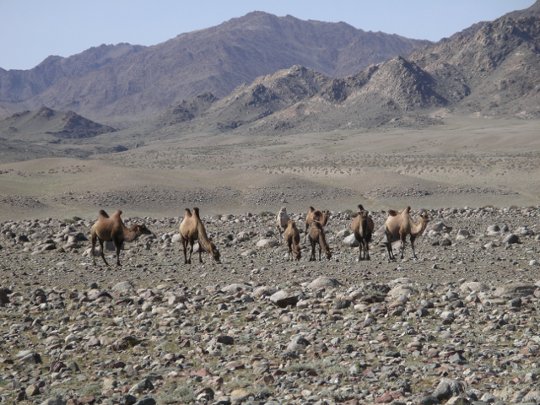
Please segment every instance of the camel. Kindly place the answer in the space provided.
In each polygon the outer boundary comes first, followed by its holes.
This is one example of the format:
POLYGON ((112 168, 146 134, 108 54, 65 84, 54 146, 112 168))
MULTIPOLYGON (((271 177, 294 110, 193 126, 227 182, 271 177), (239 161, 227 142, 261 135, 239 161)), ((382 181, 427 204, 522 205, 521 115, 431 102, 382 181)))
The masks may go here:
POLYGON ((411 246, 414 258, 417 259, 415 251, 414 242, 417 237, 421 236, 425 230, 429 220, 428 214, 424 211, 420 214, 420 219, 418 223, 413 222, 410 216, 411 207, 408 207, 399 212, 393 210, 389 210, 385 225, 386 246, 388 251, 389 260, 395 260, 392 248, 392 242, 399 240, 401 241, 400 250, 402 260, 404 257, 404 253, 405 243, 407 235, 410 235, 411 246))
POLYGON ((294 220, 289 219, 285 230, 283 235, 288 247, 289 255, 289 259, 299 261, 301 257, 300 242, 300 236, 299 231, 294 220))
POLYGON ((135 240, 143 234, 153 234, 144 224, 140 225, 134 225, 129 228, 125 226, 121 218, 122 211, 118 210, 110 216, 104 211, 104 210, 100 210, 98 214, 98 218, 91 228, 91 235, 92 247, 91 252, 93 259, 93 264, 96 265, 94 253, 96 242, 98 240, 101 248, 101 256, 106 265, 110 266, 105 259, 103 241, 111 241, 114 243, 116 250, 117 265, 121 266, 119 259, 120 250, 124 242, 131 242, 135 240))
POLYGON ((311 252, 310 261, 316 261, 315 252, 315 247, 318 243, 319 247, 319 254, 318 259, 321 260, 321 250, 325 250, 324 251, 328 260, 332 259, 331 258, 331 252, 326 240, 323 225, 319 222, 314 220, 311 224, 309 231, 309 238, 311 245, 311 252))
POLYGON ((281 239, 283 233, 287 227, 288 226, 289 216, 287 212, 286 207, 282 207, 278 213, 276 218, 277 222, 278 234, 278 239, 281 239))
POLYGON ((358 213, 354 217, 351 224, 351 228, 354 234, 355 238, 359 243, 359 255, 358 260, 370 260, 369 249, 369 242, 371 241, 374 228, 374 223, 372 219, 360 203, 358 206, 358 213))
POLYGON ((331 213, 327 210, 322 211, 314 209, 314 207, 310 206, 307 213, 305 221, 305 235, 304 240, 308 234, 308 230, 313 222, 313 221, 317 221, 324 227, 327 223, 331 213))
POLYGON ((210 253, 216 262, 220 264, 220 253, 216 246, 208 237, 204 226, 200 218, 199 208, 193 208, 193 213, 187 207, 185 210, 185 214, 180 224, 179 229, 182 241, 185 263, 186 264, 191 264, 191 259, 193 251, 193 247, 195 240, 199 240, 199 262, 203 264, 202 257, 202 251, 210 253), (189 259, 187 256, 187 248, 188 242, 190 246, 189 259))

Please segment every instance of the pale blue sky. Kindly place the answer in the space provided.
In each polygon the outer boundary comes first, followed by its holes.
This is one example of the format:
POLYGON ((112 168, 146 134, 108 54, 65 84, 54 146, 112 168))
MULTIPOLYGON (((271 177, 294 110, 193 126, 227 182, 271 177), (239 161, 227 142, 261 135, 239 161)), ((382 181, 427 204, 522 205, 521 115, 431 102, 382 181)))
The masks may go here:
POLYGON ((170 0, 0 0, 0 67, 6 69, 30 69, 50 55, 71 56, 94 46, 124 42, 141 45, 153 45, 170 39, 179 34, 213 26, 234 17, 238 17, 255 10, 265 11, 279 16, 290 15, 305 20, 309 19, 334 22, 343 21, 355 27, 368 31, 379 31, 398 34, 406 37, 436 41, 463 29, 479 21, 492 20, 510 11, 525 8, 533 4, 534 0, 338 0, 329 1, 309 0, 198 0, 194 1, 170 0))

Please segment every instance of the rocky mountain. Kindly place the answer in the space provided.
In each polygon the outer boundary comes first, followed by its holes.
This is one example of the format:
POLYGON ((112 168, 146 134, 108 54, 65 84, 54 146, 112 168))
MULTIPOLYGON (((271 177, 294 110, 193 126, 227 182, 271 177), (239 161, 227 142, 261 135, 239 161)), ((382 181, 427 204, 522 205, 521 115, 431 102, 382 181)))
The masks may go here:
POLYGON ((124 44, 99 46, 67 58, 51 56, 31 70, 0 70, 0 108, 13 111, 38 108, 43 105, 62 110, 72 110, 94 119, 140 116, 157 112, 203 93, 211 93, 218 97, 224 97, 240 84, 252 82, 257 77, 299 64, 332 77, 342 77, 353 74, 371 64, 380 62, 397 55, 408 55, 412 50, 428 45, 428 41, 413 40, 395 35, 362 31, 344 23, 331 23, 315 21, 303 21, 291 16, 279 17, 261 12, 253 12, 211 28, 183 34, 158 45, 147 47, 124 44))
POLYGON ((104 133, 115 132, 114 128, 90 120, 77 114, 72 111, 64 112, 56 111, 47 107, 43 107, 38 110, 20 112, 0 121, 0 135, 3 139, 18 138, 38 139, 42 138, 65 139, 77 139, 90 138, 104 133))
POLYGON ((383 125, 423 125, 437 122, 435 111, 441 109, 469 114, 518 116, 523 118, 540 116, 540 17, 538 11, 540 3, 535 3, 528 12, 511 13, 491 22, 480 23, 424 49, 415 51, 407 58, 399 56, 378 64, 374 64, 355 74, 344 78, 334 78, 300 66, 282 70, 259 78, 249 85, 240 86, 231 93, 190 119, 189 126, 223 131, 241 128, 256 131, 311 131, 358 127, 371 127, 383 125))

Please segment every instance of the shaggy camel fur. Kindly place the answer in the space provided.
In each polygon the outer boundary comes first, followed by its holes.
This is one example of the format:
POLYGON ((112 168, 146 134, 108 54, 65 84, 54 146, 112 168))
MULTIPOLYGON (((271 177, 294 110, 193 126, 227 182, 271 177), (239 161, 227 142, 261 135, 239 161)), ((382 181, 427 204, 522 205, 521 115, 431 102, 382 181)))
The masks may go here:
POLYGON ((299 261, 301 257, 300 238, 300 234, 298 229, 294 221, 289 218, 288 223, 283 235, 288 247, 289 255, 289 259, 299 261))
POLYGON ((282 207, 278 213, 276 218, 278 231, 278 239, 281 239, 283 233, 287 227, 288 226, 289 216, 287 212, 286 207, 282 207))
POLYGON ((220 264, 220 253, 213 242, 208 237, 204 226, 200 218, 199 209, 198 207, 193 208, 193 214, 187 207, 185 210, 185 214, 181 223, 180 224, 179 229, 182 240, 183 249, 185 261, 185 264, 191 264, 191 260, 195 240, 199 240, 199 262, 202 263, 202 251, 210 253, 216 262, 220 264), (188 242, 190 246, 189 259, 187 256, 187 248, 188 242))
POLYGON ((410 216, 411 207, 408 207, 399 212, 392 210, 388 210, 389 217, 386 219, 385 226, 386 246, 388 251, 389 260, 395 260, 392 248, 392 242, 400 240, 401 244, 400 245, 401 259, 404 259, 404 249, 407 235, 410 235, 410 239, 413 256, 416 260, 417 257, 415 251, 414 242, 416 238, 422 235, 429 221, 429 217, 424 210, 420 215, 420 219, 418 223, 413 222, 410 216))
POLYGON ((319 253, 318 258, 320 262, 321 259, 321 250, 325 250, 324 251, 328 260, 332 259, 331 258, 331 252, 329 247, 326 241, 324 229, 321 223, 317 221, 313 221, 310 227, 309 232, 309 238, 311 246, 311 252, 310 261, 316 261, 315 251, 315 247, 318 243, 319 247, 319 253))
POLYGON ((134 225, 130 228, 127 228, 124 224, 121 218, 122 211, 118 210, 110 216, 103 210, 100 210, 98 214, 98 218, 91 228, 91 235, 92 247, 91 252, 93 259, 93 264, 95 265, 95 258, 94 254, 96 241, 99 241, 101 252, 101 256, 106 265, 110 266, 105 259, 103 241, 113 241, 116 251, 117 265, 120 266, 119 255, 121 249, 124 242, 131 242, 135 240, 142 234, 153 234, 144 224, 140 225, 134 225))
POLYGON ((313 222, 313 221, 317 221, 324 227, 327 223, 331 213, 327 210, 322 211, 318 210, 311 206, 310 206, 307 213, 305 221, 305 235, 304 240, 308 234, 308 230, 313 222))
POLYGON ((374 228, 374 223, 372 219, 362 205, 358 205, 358 212, 354 217, 351 224, 351 228, 354 234, 355 238, 359 243, 359 255, 358 260, 370 260, 369 249, 369 242, 371 241, 374 228))

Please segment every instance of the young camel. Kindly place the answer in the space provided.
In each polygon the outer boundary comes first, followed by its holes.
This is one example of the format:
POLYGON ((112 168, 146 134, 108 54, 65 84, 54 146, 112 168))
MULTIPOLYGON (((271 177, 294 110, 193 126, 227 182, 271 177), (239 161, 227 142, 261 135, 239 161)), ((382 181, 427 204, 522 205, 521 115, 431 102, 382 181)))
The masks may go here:
POLYGON ((316 221, 320 223, 324 228, 328 222, 330 216, 330 212, 327 210, 322 211, 318 210, 311 206, 310 206, 307 213, 305 221, 305 240, 308 234, 308 230, 313 222, 316 221))
POLYGON ((329 247, 326 241, 323 225, 317 221, 313 221, 310 227, 309 232, 309 238, 311 246, 311 252, 310 261, 316 261, 315 252, 315 247, 318 243, 319 247, 319 254, 318 259, 321 260, 321 250, 325 250, 324 251, 328 260, 332 259, 331 258, 331 252, 329 247))
POLYGON ((355 238, 359 243, 359 255, 358 260, 370 260, 369 249, 369 242, 371 242, 372 236, 374 229, 374 223, 372 219, 360 203, 358 206, 358 212, 353 219, 351 224, 351 228, 354 234, 355 238))
POLYGON ((130 228, 127 228, 124 224, 121 218, 122 211, 118 210, 110 216, 103 210, 100 210, 98 214, 98 218, 91 228, 91 235, 92 247, 91 252, 93 259, 93 263, 95 266, 95 256, 94 256, 96 241, 99 241, 101 252, 101 256, 106 265, 110 266, 105 259, 103 241, 113 241, 116 251, 117 265, 121 266, 119 259, 119 254, 124 242, 131 242, 135 240, 142 234, 153 234, 144 224, 140 225, 134 225, 130 228))
POLYGON ((424 211, 420 214, 420 219, 418 223, 413 222, 410 216, 411 207, 408 207, 399 212, 392 210, 388 210, 389 217, 386 219, 385 226, 386 246, 388 251, 389 260, 395 260, 392 247, 392 242, 400 240, 401 244, 400 245, 401 259, 404 259, 404 249, 407 235, 410 235, 410 239, 413 256, 416 260, 417 257, 415 251, 414 242, 417 237, 421 236, 425 230, 429 220, 428 214, 424 211))
POLYGON ((183 249, 185 261, 185 264, 191 264, 191 259, 195 240, 199 240, 199 262, 202 263, 202 251, 210 253, 216 262, 220 264, 220 253, 215 245, 208 237, 204 226, 200 218, 199 209, 198 207, 193 208, 193 214, 187 207, 185 210, 185 214, 181 223, 180 224, 179 229, 182 240, 183 249), (188 242, 190 246, 189 259, 187 256, 187 248, 188 242))
POLYGON ((288 226, 289 216, 287 212, 286 207, 282 207, 278 213, 276 218, 278 231, 278 239, 281 239, 283 233, 287 227, 288 226))
POLYGON ((289 218, 288 223, 283 235, 288 247, 289 255, 289 260, 294 260, 299 261, 301 257, 300 238, 300 234, 298 229, 294 221, 289 218))

